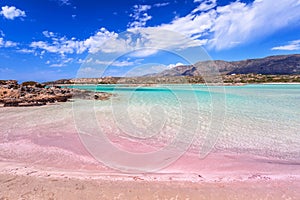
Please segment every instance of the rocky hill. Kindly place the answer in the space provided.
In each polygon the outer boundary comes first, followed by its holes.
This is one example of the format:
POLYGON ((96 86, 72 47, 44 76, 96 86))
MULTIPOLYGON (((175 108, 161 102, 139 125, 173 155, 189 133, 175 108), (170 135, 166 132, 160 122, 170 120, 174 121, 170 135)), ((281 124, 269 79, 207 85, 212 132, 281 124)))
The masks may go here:
POLYGON ((295 54, 291 55, 272 56, 268 57, 259 59, 250 59, 246 60, 229 62, 220 60, 199 62, 193 65, 183 66, 178 66, 171 69, 166 70, 160 73, 148 75, 153 77, 176 76, 200 76, 204 74, 208 70, 213 69, 217 69, 220 73, 224 75, 237 74, 252 74, 275 75, 300 75, 300 54, 295 54))
MULTIPOLYGON (((211 76, 214 77, 221 77, 223 83, 236 84, 240 83, 244 84, 249 83, 286 82, 284 83, 295 82, 300 83, 300 54, 289 55, 270 56, 265 58, 255 59, 250 59, 239 61, 231 61, 233 62, 219 60, 199 62, 193 65, 185 65, 179 66, 154 74, 150 74, 139 77, 113 77, 91 78, 85 78, 63 79, 45 83, 47 85, 83 84, 165 84, 172 83, 170 84, 191 83, 204 83, 205 81, 203 77, 211 75, 219 75, 213 73, 218 72, 222 76, 211 76)), ((219 81, 217 80, 211 80, 214 83, 219 81)))

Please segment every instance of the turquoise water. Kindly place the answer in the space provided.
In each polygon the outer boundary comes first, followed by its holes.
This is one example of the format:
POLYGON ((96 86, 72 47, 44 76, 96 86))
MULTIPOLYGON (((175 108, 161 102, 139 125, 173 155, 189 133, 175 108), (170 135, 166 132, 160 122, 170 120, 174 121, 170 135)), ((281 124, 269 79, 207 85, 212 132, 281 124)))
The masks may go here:
POLYGON ((129 87, 125 85, 101 85, 95 86, 83 85, 74 87, 86 90, 108 92, 116 94, 110 101, 95 102, 95 108, 99 121, 105 122, 103 126, 115 134, 150 141, 157 141, 168 142, 176 137, 183 141, 192 142, 191 149, 203 151, 231 151, 241 153, 246 153, 288 160, 298 161, 300 157, 300 85, 256 85, 234 86, 214 86, 208 87, 204 85, 160 85, 153 87, 129 87))

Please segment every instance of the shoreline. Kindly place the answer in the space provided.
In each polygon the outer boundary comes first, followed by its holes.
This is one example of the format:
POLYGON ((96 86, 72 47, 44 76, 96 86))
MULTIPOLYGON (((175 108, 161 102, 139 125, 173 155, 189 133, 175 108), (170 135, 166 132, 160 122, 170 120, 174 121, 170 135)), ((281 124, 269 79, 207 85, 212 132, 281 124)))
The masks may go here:
MULTIPOLYGON (((175 84, 172 83, 168 84, 55 84, 54 86, 64 87, 81 86, 111 86, 118 85, 126 87, 149 87, 169 85, 201 85, 206 86, 206 84, 204 83, 179 83, 181 84, 173 83, 175 84)), ((223 87, 230 86, 239 86, 258 85, 300 85, 300 82, 291 82, 287 83, 283 82, 268 82, 264 83, 239 83, 233 84, 229 83, 219 84, 211 84, 207 86, 211 87, 218 86, 216 87, 225 86, 223 87)))
MULTIPOLYGON (((300 170, 295 167, 294 164, 285 164, 291 170, 288 172, 278 173, 284 169, 277 164, 266 164, 258 162, 253 162, 252 165, 260 165, 259 169, 267 168, 270 170, 245 170, 247 167, 247 162, 243 162, 243 156, 234 158, 241 161, 238 163, 231 164, 229 159, 222 159, 227 166, 233 165, 227 169, 217 170, 213 168, 208 170, 203 162, 207 162, 211 164, 217 164, 217 160, 207 159, 199 162, 198 164, 202 165, 198 171, 188 172, 173 170, 172 168, 173 164, 167 168, 156 172, 134 173, 129 173, 118 171, 111 169, 104 170, 94 169, 72 169, 57 167, 53 167, 45 165, 38 165, 31 163, 8 161, 0 161, 0 175, 6 175, 29 176, 41 178, 44 177, 59 178, 70 178, 78 180, 120 181, 128 182, 137 180, 150 182, 170 182, 203 183, 218 183, 243 182, 264 180, 273 181, 285 181, 292 180, 300 183, 300 170)), ((180 159, 181 164, 186 158, 180 159)), ((231 154, 225 154, 228 158, 231 154)), ((99 162, 99 166, 104 165, 99 162)), ((223 154, 219 154, 218 156, 222 156, 223 154)), ((179 166, 176 162, 175 166, 179 166)), ((250 156, 254 158, 256 156, 250 156)))

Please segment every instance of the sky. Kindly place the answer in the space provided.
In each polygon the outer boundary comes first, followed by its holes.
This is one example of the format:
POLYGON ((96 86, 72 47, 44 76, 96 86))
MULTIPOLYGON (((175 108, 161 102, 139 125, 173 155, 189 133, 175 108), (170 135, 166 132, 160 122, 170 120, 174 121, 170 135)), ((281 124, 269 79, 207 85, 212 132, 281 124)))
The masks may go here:
POLYGON ((66 78, 85 77, 120 76, 130 76, 141 75, 158 72, 182 64, 190 64, 203 60, 225 60, 229 61, 263 57, 272 55, 291 54, 300 53, 300 0, 241 0, 237 1, 219 0, 113 0, 106 1, 93 0, 0 0, 0 79, 14 79, 20 81, 32 80, 41 82, 66 78))

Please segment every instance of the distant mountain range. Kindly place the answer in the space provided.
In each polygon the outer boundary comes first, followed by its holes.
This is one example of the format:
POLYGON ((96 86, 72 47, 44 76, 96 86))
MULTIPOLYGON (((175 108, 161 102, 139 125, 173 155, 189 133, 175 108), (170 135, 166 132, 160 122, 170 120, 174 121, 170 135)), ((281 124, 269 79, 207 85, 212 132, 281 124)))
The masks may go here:
POLYGON ((133 84, 167 84, 172 83, 176 84, 183 83, 204 83, 209 80, 214 82, 219 80, 212 79, 222 77, 222 82, 230 84, 262 83, 275 82, 281 82, 288 83, 286 82, 300 83, 300 54, 295 54, 293 55, 289 55, 271 56, 259 59, 251 59, 239 61, 233 61, 231 62, 219 60, 213 61, 207 61, 199 62, 193 65, 184 65, 165 70, 159 73, 145 75, 138 77, 107 77, 63 79, 45 83, 46 85, 65 84, 133 84), (213 78, 204 80, 203 77, 208 77, 213 78), (222 76, 215 76, 220 74, 222 76))
POLYGON ((292 55, 287 55, 271 56, 263 58, 257 59, 250 59, 239 61, 234 61, 230 62, 221 60, 199 62, 193 65, 189 65, 177 66, 175 67, 156 74, 150 74, 145 76, 157 77, 188 76, 200 76, 204 73, 213 69, 218 70, 222 75, 239 74, 252 74, 275 75, 295 75, 300 74, 300 54, 294 54, 292 55))

